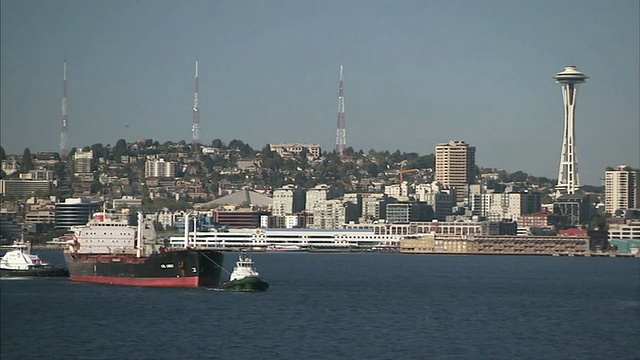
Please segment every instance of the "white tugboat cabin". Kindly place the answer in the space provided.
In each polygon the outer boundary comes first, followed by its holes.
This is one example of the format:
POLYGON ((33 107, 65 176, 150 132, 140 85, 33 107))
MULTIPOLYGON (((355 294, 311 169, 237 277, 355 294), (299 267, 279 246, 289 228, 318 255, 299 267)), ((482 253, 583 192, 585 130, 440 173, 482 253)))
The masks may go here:
POLYGON ((241 252, 234 268, 230 276, 230 281, 239 280, 243 279, 247 277, 258 277, 259 273, 255 269, 253 260, 247 255, 243 252, 241 252))

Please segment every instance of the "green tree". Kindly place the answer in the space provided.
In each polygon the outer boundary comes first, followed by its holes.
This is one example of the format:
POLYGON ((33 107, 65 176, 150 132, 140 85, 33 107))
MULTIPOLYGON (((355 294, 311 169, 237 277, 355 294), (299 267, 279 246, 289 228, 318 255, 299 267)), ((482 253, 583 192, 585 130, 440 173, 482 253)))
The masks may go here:
POLYGON ((212 147, 215 148, 223 148, 224 146, 224 144, 221 139, 214 139, 211 144, 212 147))
POLYGON ((121 156, 126 154, 127 152, 127 144, 125 140, 123 139, 119 139, 116 144, 113 150, 113 160, 118 163, 122 162, 121 161, 121 156))
POLYGON ((25 148, 23 153, 21 165, 20 166, 21 170, 26 171, 33 170, 34 166, 33 162, 32 155, 28 147, 26 148, 25 148))
POLYGON ((1 145, 0 148, 0 161, 5 160, 6 160, 6 154, 4 149, 1 145))

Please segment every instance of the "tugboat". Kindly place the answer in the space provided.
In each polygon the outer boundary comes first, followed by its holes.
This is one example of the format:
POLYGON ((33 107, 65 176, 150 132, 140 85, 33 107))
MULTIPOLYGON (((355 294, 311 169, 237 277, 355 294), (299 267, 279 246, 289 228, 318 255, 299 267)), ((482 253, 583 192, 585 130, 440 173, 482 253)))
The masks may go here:
POLYGON ((65 277, 70 275, 66 268, 53 266, 49 263, 39 258, 39 256, 30 252, 31 247, 29 242, 22 242, 7 246, 0 247, 8 251, 0 258, 0 277, 30 277, 34 276, 53 277, 65 277))
POLYGON ((254 263, 250 256, 243 251, 241 251, 237 262, 230 276, 230 280, 221 284, 220 289, 232 291, 252 292, 266 291, 270 285, 259 277, 259 273, 255 270, 254 263))

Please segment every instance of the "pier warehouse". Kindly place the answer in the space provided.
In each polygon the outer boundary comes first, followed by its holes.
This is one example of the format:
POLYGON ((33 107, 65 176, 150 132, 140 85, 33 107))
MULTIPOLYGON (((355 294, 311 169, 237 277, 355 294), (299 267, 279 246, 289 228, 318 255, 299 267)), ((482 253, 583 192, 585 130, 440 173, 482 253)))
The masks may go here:
POLYGON ((407 236, 400 241, 400 252, 404 253, 443 254, 495 254, 528 255, 554 255, 583 256, 589 254, 589 237, 529 236, 444 236, 433 234, 422 234, 414 236, 407 236))

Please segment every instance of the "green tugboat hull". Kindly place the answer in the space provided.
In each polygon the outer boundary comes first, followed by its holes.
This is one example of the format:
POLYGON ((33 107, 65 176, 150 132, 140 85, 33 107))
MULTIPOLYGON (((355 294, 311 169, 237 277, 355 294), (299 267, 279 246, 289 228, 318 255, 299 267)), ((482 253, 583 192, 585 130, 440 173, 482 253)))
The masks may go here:
POLYGON ((246 292, 259 292, 267 290, 269 286, 269 284, 256 276, 249 276, 244 278, 230 281, 221 284, 220 289, 231 291, 246 292))

